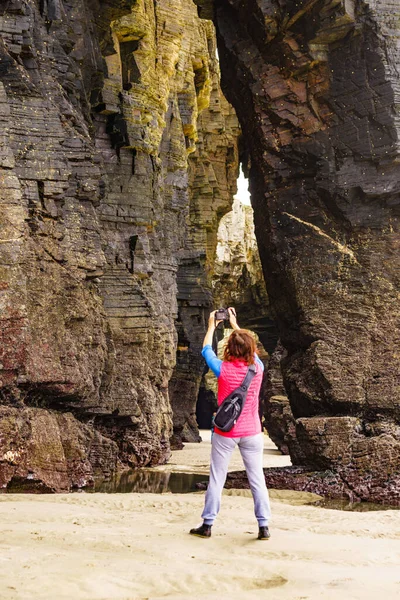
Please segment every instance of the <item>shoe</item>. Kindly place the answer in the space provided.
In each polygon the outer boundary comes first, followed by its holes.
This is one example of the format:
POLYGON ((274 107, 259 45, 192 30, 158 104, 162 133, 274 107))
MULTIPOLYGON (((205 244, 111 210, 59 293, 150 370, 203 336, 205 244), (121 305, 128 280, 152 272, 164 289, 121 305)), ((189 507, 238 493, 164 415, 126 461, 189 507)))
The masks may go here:
POLYGON ((194 528, 190 530, 190 534, 193 535, 204 538, 208 538, 211 537, 211 525, 202 524, 202 525, 197 528, 194 528))
POLYGON ((259 527, 258 540, 267 540, 270 538, 270 534, 268 526, 261 526, 259 527))

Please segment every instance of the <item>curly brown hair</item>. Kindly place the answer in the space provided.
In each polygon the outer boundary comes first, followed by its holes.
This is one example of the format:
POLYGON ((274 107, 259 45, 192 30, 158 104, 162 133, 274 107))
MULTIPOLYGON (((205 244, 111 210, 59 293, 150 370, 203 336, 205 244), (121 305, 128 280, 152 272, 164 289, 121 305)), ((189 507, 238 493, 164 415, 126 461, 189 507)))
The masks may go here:
POLYGON ((256 344, 253 336, 248 331, 241 329, 237 330, 234 330, 229 337, 224 351, 223 360, 230 362, 236 359, 243 360, 249 365, 254 364, 255 360, 256 344))

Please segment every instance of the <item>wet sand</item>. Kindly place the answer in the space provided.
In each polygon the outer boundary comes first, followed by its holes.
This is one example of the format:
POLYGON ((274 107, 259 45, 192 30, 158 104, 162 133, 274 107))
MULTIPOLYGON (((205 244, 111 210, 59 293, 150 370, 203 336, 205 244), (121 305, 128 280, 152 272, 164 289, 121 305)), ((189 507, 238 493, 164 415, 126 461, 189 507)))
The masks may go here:
MULTIPOLYGON (((218 600, 237 599, 300 600, 339 599, 344 600, 381 598, 388 600, 400 599, 400 510, 361 513, 330 510, 306 504, 315 498, 295 492, 271 492, 273 519, 271 525, 272 540, 265 542, 256 540, 257 529, 251 499, 246 491, 238 492, 230 491, 223 496, 221 513, 213 529, 213 538, 205 540, 188 535, 189 528, 199 523, 204 494, 128 494, 0 495, 0 600, 77 600, 212 599, 218 600)), ((202 444, 188 444, 183 451, 175 452, 169 465, 160 469, 207 473, 210 444, 206 441, 202 444)), ((265 464, 271 466, 287 464, 287 458, 280 455, 266 437, 265 464)), ((231 470, 241 468, 241 457, 236 453, 231 464, 231 470)))

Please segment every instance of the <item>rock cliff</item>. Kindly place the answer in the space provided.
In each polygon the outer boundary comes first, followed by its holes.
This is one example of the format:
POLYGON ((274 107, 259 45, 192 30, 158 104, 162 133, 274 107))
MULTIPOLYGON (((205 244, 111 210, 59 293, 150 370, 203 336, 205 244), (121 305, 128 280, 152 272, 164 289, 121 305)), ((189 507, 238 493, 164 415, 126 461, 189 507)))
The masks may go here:
MULTIPOLYGON (((400 461, 399 248, 400 168, 399 164, 400 100, 399 74, 400 52, 399 4, 390 0, 296 2, 223 0, 214 4, 224 91, 238 113, 250 161, 250 181, 258 244, 270 301, 278 323, 282 344, 287 353, 281 365, 284 384, 296 422, 296 435, 305 467, 335 472, 357 499, 400 502, 400 461)), ((199 2, 204 11, 210 10, 212 2, 199 2)))
MULTIPOLYGON (((213 24, 200 20, 192 0, 113 0, 11 0, 0 5, 0 226, 0 488, 65 490, 90 484, 95 474, 109 475, 120 464, 137 466, 167 461, 173 421, 168 387, 176 361, 178 303, 195 272, 204 269, 207 255, 216 244, 216 222, 227 209, 236 178, 238 125, 233 112, 220 94, 213 24)), ((211 303, 206 289, 205 299, 191 299, 195 307, 211 303)))
POLYGON ((267 286, 269 305, 282 342, 282 383, 289 401, 283 426, 296 471, 304 486, 304 469, 329 473, 335 487, 357 499, 400 502, 399 207, 400 203, 399 116, 400 13, 396 0, 218 0, 9 0, 0 4, 0 486, 4 489, 66 490, 90 484, 95 473, 110 474, 118 464, 143 465, 167 461, 174 409, 176 440, 198 438, 193 409, 204 365, 198 355, 211 302, 218 221, 229 209, 237 174, 239 129, 235 114, 220 92, 211 17, 216 23, 224 91, 237 112, 242 130, 241 154, 249 173, 260 259, 267 286))

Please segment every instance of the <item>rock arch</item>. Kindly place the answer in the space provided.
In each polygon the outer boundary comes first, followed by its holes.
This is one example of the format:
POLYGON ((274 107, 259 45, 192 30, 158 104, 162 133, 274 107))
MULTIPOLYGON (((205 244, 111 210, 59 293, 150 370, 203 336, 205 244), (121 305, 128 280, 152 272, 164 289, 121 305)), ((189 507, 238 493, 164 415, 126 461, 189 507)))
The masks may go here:
MULTIPOLYGON (((286 357, 282 363, 283 378, 296 422, 296 434, 302 463, 312 469, 327 469, 337 474, 344 487, 358 499, 399 502, 400 463, 399 312, 399 209, 400 203, 399 130, 399 48, 398 9, 387 1, 300 2, 220 0, 214 7, 224 92, 237 111, 250 162, 250 182, 258 243, 270 301, 275 313, 286 357)), ((196 1, 203 13, 212 10, 212 2, 196 1)))

